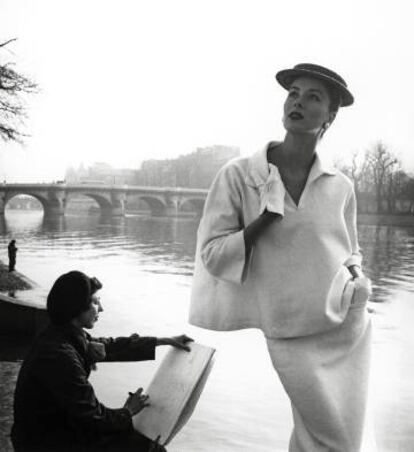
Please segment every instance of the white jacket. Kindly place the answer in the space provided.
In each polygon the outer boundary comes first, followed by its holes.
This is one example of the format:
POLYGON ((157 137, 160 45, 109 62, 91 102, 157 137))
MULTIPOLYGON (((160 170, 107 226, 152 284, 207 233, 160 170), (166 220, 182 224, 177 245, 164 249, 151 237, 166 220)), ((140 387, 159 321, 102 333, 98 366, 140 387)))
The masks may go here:
POLYGON ((256 242, 250 255, 246 256, 243 229, 258 217, 260 212, 260 193, 269 175, 267 147, 249 158, 239 158, 231 161, 221 169, 213 183, 206 201, 198 232, 197 248, 190 309, 190 324, 216 330, 233 330, 245 328, 261 328, 268 338, 298 337, 325 331, 342 322, 346 316, 353 293, 348 287, 343 297, 345 287, 352 278, 346 266, 361 263, 356 227, 356 204, 352 182, 338 170, 324 164, 317 155, 297 207, 287 192, 284 198, 284 218, 271 225, 256 242))

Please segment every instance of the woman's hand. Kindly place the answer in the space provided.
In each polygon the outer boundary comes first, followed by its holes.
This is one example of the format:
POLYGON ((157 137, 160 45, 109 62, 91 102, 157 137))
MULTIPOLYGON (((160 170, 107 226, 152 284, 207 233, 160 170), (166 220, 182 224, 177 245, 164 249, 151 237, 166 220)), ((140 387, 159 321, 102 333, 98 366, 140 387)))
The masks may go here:
POLYGON ((372 293, 372 287, 370 279, 366 277, 361 273, 363 275, 353 279, 355 288, 353 297, 351 303, 356 304, 366 303, 371 295, 372 293))
POLYGON ((185 335, 179 335, 181 336, 176 336, 168 338, 157 338, 157 346, 162 345, 170 345, 176 348, 190 352, 190 347, 186 344, 190 342, 193 342, 193 339, 188 337, 185 335))
POLYGON ((285 188, 278 169, 275 165, 269 163, 270 172, 265 184, 261 187, 260 194, 260 215, 267 211, 276 214, 280 215, 282 218, 284 215, 284 206, 285 188))
POLYGON ((357 265, 352 265, 348 267, 348 269, 352 276, 354 283, 354 294, 352 299, 351 304, 357 304, 365 302, 368 300, 372 293, 372 287, 371 280, 364 275, 361 268, 357 265))
POLYGON ((158 436, 155 441, 153 441, 148 451, 149 452, 166 452, 166 450, 160 443, 159 445, 160 436, 158 436))
POLYGON ((139 388, 135 393, 129 392, 129 396, 124 405, 124 407, 130 412, 131 416, 133 416, 141 411, 146 407, 149 406, 148 400, 149 396, 143 394, 143 388, 139 388))

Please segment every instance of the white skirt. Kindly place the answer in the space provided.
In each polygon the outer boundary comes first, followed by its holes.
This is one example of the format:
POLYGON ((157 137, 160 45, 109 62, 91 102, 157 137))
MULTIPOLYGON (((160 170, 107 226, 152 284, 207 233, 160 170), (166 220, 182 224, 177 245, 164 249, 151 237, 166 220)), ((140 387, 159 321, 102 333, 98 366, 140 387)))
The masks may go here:
POLYGON ((365 303, 352 305, 344 321, 341 325, 323 333, 290 339, 275 339, 267 338, 267 343, 272 362, 291 401, 294 421, 294 425, 289 448, 290 452, 361 452, 366 413, 369 378, 371 340, 371 324, 365 303))

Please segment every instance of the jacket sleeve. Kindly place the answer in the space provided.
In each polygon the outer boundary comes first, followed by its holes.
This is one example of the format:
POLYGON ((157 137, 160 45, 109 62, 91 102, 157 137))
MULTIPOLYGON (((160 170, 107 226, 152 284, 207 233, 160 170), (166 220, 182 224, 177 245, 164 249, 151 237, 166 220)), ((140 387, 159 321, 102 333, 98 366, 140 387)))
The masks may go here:
POLYGON ((198 232, 198 244, 201 260, 208 272, 219 279, 238 284, 243 282, 246 275, 248 258, 246 254, 243 229, 242 194, 242 185, 245 179, 237 172, 237 168, 227 165, 217 175, 208 194, 198 232))
POLYGON ((98 401, 93 388, 89 382, 86 372, 75 351, 70 347, 63 346, 57 350, 51 353, 43 359, 41 370, 37 376, 53 395, 56 402, 66 413, 68 417, 87 430, 99 433, 107 433, 127 431, 132 428, 131 414, 126 408, 112 409, 106 407, 98 401))
POLYGON ((103 362, 137 361, 151 360, 155 359, 155 352, 157 339, 154 337, 141 337, 137 334, 134 334, 128 337, 106 338, 94 338, 91 340, 105 344, 106 357, 103 362))
POLYGON ((353 188, 351 188, 344 214, 347 229, 352 251, 352 253, 345 263, 347 267, 354 265, 361 266, 362 262, 362 256, 359 245, 358 241, 357 228, 357 215, 356 200, 355 193, 353 188))

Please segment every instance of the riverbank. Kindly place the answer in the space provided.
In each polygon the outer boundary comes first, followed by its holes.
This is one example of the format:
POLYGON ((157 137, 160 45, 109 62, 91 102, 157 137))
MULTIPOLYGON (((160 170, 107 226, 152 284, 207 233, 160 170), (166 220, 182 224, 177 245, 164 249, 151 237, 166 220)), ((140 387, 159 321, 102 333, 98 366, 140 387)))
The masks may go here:
MULTIPOLYGON (((0 413, 0 450, 4 452, 12 452, 13 450, 9 439, 9 435, 13 420, 13 398, 15 385, 22 360, 31 342, 31 337, 25 336, 0 334, 0 404, 1 408, 0 413)), ((20 291, 29 290, 38 287, 36 283, 17 271, 9 272, 7 265, 0 261, 0 291, 9 295, 4 295, 0 294, 0 303, 2 298, 9 303, 9 296, 16 291, 20 291)), ((5 333, 1 330, 0 333, 5 333)))
POLYGON ((400 214, 401 215, 393 214, 395 215, 387 214, 366 214, 358 213, 357 220, 358 224, 365 225, 395 226, 402 227, 408 226, 410 227, 414 226, 414 215, 400 214))
POLYGON ((7 264, 6 266, 1 260, 0 263, 0 292, 9 292, 32 289, 36 287, 36 283, 28 278, 24 275, 17 271, 9 272, 7 264))

